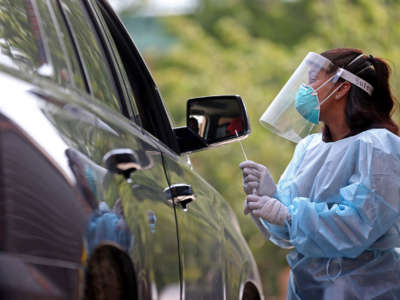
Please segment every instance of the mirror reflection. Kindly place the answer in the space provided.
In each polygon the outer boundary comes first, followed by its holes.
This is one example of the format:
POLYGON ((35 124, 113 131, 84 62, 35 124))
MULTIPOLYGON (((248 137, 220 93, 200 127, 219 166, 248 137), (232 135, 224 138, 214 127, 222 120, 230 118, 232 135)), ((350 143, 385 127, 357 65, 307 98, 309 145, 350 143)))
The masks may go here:
POLYGON ((0 6, 2 9, 0 15, 0 64, 29 73, 37 71, 48 63, 45 49, 45 45, 40 24, 40 19, 35 2, 28 0, 0 0, 0 6))
POLYGON ((220 98, 216 97, 192 99, 188 102, 188 111, 187 126, 201 137, 205 139, 208 143, 217 141, 221 141, 229 137, 243 134, 246 128, 246 117, 241 105, 236 96, 224 97, 220 98))

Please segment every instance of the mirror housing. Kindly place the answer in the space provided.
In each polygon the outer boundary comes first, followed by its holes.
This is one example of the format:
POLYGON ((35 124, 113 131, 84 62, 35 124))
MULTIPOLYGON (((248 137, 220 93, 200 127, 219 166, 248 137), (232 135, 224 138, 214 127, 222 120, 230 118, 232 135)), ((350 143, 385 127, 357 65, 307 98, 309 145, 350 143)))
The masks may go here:
POLYGON ((223 95, 219 96, 209 96, 189 99, 187 102, 187 112, 186 116, 187 126, 174 129, 177 137, 179 146, 182 153, 192 152, 229 143, 246 138, 250 133, 250 125, 248 119, 247 112, 242 99, 237 95, 223 95))

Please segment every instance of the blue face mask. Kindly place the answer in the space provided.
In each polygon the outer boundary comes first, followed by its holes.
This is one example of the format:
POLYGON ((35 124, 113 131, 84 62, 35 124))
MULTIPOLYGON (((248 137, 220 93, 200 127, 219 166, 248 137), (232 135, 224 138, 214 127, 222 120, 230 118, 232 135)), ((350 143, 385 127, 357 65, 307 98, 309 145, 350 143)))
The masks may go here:
POLYGON ((324 86, 324 85, 335 77, 333 76, 330 78, 315 90, 309 85, 301 84, 296 94, 295 101, 296 109, 305 119, 314 124, 318 124, 319 120, 320 113, 320 109, 321 105, 327 101, 330 97, 332 95, 343 85, 343 83, 333 90, 325 99, 320 102, 318 98, 317 90, 324 86))
POLYGON ((305 119, 314 124, 318 124, 320 111, 320 106, 318 98, 317 93, 312 87, 304 84, 301 84, 296 94, 295 103, 296 109, 305 119))

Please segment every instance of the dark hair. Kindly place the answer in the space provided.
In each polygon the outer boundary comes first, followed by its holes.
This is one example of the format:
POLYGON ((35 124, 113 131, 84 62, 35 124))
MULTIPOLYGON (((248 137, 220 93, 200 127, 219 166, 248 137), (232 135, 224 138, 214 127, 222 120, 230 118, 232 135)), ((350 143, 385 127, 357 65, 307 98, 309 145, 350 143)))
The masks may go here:
MULTIPOLYGON (((384 60, 371 56, 363 55, 357 59, 355 59, 363 53, 361 50, 349 48, 338 48, 323 52, 321 55, 329 59, 334 65, 345 69, 365 80, 372 85, 374 89, 371 96, 359 87, 352 85, 349 92, 345 111, 347 123, 351 131, 348 137, 372 128, 385 128, 397 135, 399 129, 391 117, 392 111, 395 103, 395 99, 391 93, 389 84, 390 68, 384 60)), ((323 131, 323 137, 324 141, 332 141, 328 126, 325 124, 323 131)))

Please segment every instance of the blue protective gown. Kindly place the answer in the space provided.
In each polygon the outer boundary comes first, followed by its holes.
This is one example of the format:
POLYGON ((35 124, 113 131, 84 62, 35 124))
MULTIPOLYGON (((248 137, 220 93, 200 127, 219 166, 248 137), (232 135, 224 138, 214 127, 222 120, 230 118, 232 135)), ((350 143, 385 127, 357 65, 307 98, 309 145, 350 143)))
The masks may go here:
POLYGON ((321 134, 310 135, 302 140, 297 146, 293 157, 279 181, 277 191, 274 196, 287 206, 291 217, 285 226, 272 225, 261 219, 271 235, 270 240, 282 248, 295 248, 287 257, 291 271, 287 299, 400 299, 400 270, 399 253, 396 249, 400 244, 400 138, 385 129, 371 129, 354 136, 330 143, 323 142, 321 134))

